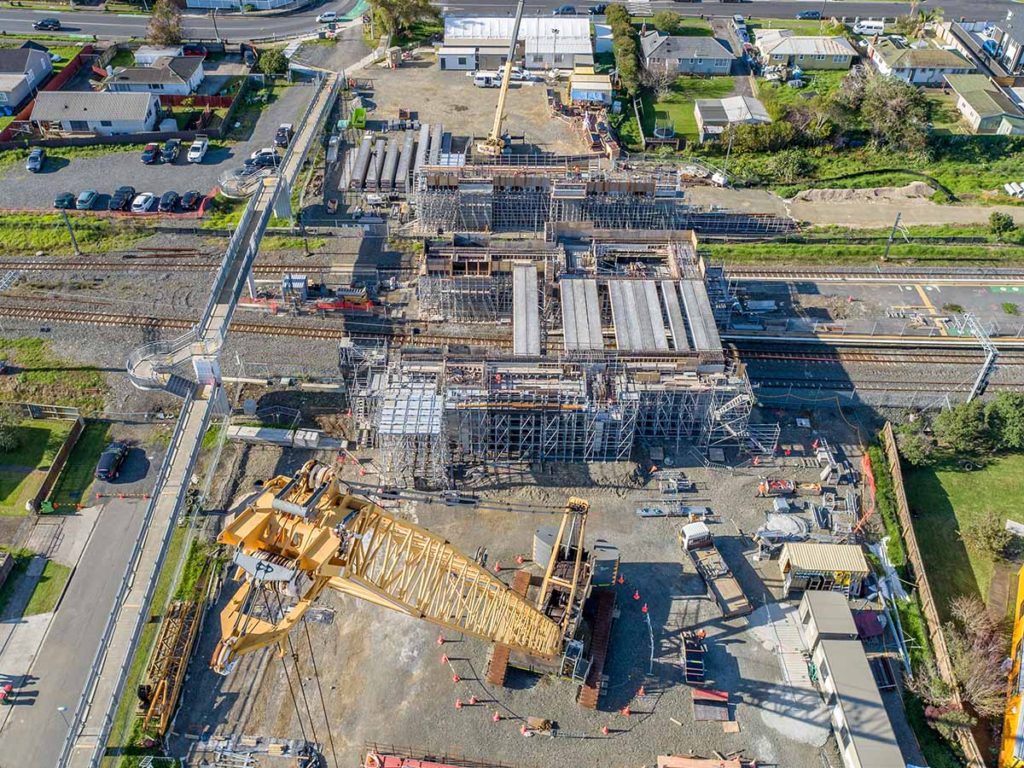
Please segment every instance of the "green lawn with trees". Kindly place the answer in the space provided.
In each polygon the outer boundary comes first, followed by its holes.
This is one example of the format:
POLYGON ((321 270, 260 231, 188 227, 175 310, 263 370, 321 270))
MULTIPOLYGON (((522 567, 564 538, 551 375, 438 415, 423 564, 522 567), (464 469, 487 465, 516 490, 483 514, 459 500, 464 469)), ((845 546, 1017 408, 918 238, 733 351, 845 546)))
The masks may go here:
POLYGON ((0 515, 26 515, 25 503, 38 491, 50 465, 70 431, 73 422, 50 420, 21 420, 10 407, 0 407, 0 515))

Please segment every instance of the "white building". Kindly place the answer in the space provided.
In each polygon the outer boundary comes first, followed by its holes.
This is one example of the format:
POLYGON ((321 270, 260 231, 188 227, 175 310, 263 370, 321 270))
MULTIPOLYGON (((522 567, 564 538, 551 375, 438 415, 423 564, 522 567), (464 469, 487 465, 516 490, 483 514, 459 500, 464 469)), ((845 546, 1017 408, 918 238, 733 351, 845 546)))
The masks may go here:
POLYGON ((194 93, 204 79, 203 58, 198 56, 182 56, 158 60, 153 66, 122 67, 114 70, 103 82, 107 89, 112 92, 154 92, 158 94, 189 96, 194 93))
POLYGON ((935 47, 924 41, 917 41, 909 46, 904 46, 888 38, 883 38, 869 43, 868 54, 882 75, 892 76, 914 85, 939 85, 943 83, 946 76, 967 74, 975 72, 975 66, 956 51, 935 47))
POLYGON ((801 599, 799 613, 804 642, 819 673, 818 684, 830 707, 831 720, 845 768, 907 768, 897 740, 856 628, 846 597, 838 592, 806 591, 801 599))
POLYGON ((183 54, 183 46, 158 46, 142 45, 134 52, 134 62, 136 67, 144 67, 153 66, 158 60, 182 56, 183 54))
MULTIPOLYGON (((520 25, 516 64, 533 69, 573 69, 578 66, 593 66, 593 55, 589 19, 585 17, 557 16, 533 16, 523 18, 520 25)), ((450 56, 447 49, 475 49, 480 69, 500 66, 507 53, 514 22, 512 17, 486 17, 446 16, 444 20, 444 44, 438 54, 447 60, 450 56), (483 60, 491 56, 495 61, 483 60)), ((450 54, 459 58, 465 54, 450 54)))
POLYGON ((734 96, 721 99, 696 99, 694 109, 700 142, 718 139, 728 126, 744 124, 766 124, 772 122, 762 102, 751 96, 734 96))
POLYGON ((154 93, 131 93, 44 91, 37 95, 30 120, 42 130, 54 130, 109 135, 148 132, 153 130, 159 114, 159 99, 154 93))

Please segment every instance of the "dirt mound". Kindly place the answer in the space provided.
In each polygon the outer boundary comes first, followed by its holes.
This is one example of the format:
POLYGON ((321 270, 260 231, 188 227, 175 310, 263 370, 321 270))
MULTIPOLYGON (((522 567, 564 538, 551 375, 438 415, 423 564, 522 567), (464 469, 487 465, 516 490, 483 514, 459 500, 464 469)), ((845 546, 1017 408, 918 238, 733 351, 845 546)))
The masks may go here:
POLYGON ((860 189, 816 189, 804 190, 795 195, 794 200, 814 202, 835 202, 889 200, 900 200, 916 198, 930 198, 934 191, 932 187, 923 181, 916 181, 900 187, 883 187, 860 189))

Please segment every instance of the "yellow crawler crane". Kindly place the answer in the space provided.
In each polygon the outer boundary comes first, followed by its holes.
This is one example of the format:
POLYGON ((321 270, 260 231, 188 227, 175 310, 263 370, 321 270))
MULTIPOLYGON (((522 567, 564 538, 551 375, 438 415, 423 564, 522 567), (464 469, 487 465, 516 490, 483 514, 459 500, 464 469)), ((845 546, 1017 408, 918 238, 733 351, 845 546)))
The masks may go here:
MULTIPOLYGON (((242 655, 276 644, 284 655, 287 636, 326 587, 510 649, 536 659, 558 664, 567 645, 573 645, 582 603, 590 589, 577 593, 583 555, 573 548, 569 579, 548 569, 537 601, 551 604, 553 587, 566 585, 569 599, 551 614, 507 586, 485 568, 440 537, 405 520, 394 517, 370 501, 343 492, 332 468, 311 460, 293 477, 279 476, 268 482, 257 499, 234 518, 221 534, 218 541, 235 549, 234 561, 244 582, 221 613, 221 637, 210 665, 225 675, 242 655)), ((569 499, 558 538, 571 528, 580 536, 589 504, 581 499, 569 499)))

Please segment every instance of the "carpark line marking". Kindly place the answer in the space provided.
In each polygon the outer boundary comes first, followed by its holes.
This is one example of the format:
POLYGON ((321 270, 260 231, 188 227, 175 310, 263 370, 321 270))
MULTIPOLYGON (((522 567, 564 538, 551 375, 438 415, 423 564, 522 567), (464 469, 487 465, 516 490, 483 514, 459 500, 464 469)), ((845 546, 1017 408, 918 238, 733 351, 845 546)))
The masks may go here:
MULTIPOLYGON (((931 301, 923 287, 919 284, 915 284, 915 287, 922 301, 928 310, 933 319, 939 314, 933 303, 931 301)), ((948 332, 942 323, 941 324, 937 319, 933 320, 941 335, 948 336, 948 332)))

